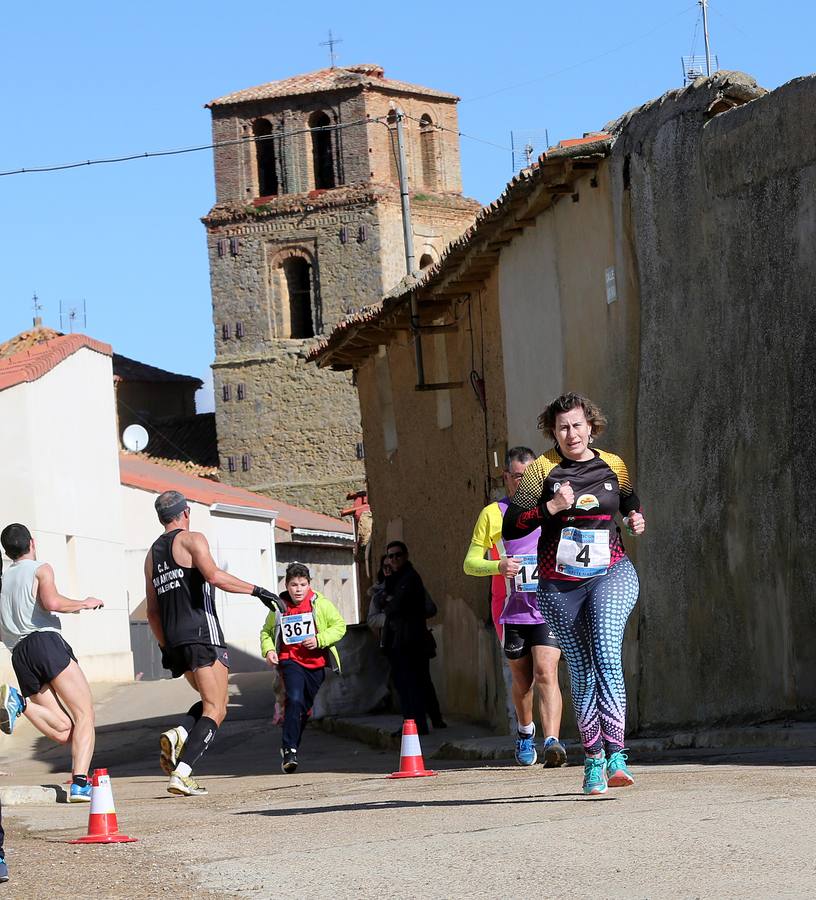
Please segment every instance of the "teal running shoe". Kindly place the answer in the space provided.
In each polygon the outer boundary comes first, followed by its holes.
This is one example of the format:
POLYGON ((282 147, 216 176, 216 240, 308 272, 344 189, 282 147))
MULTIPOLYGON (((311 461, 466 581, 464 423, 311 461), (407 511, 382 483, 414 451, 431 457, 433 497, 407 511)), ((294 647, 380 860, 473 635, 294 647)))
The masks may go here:
POLYGON ((606 768, 606 759, 603 757, 586 757, 584 767, 584 771, 583 790, 584 794, 593 796, 602 794, 607 791, 606 768))
POLYGON ((622 749, 611 754, 608 759, 607 764, 607 782, 610 787, 624 787, 634 785, 634 779, 631 772, 628 768, 627 763, 628 758, 624 747, 622 749))
POLYGON ((80 803, 91 802, 92 786, 90 782, 83 786, 75 783, 71 783, 68 801, 70 803, 80 803))
POLYGON ((518 732, 515 744, 515 759, 518 764, 524 766, 533 766, 537 761, 537 753, 535 741, 535 730, 533 734, 529 735, 518 732))
POLYGON ((26 703, 19 691, 11 685, 3 683, 0 687, 0 731, 8 734, 12 734, 16 720, 22 714, 25 709, 26 703))

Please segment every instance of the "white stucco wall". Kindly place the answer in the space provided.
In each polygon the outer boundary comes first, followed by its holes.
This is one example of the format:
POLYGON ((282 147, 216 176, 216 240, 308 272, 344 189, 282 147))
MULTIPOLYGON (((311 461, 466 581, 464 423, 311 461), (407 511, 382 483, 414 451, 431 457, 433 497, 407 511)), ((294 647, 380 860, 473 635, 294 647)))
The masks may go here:
POLYGON ((539 215, 535 226, 526 229, 501 251, 498 270, 502 345, 505 380, 508 447, 525 444, 539 454, 551 445, 537 428, 537 419, 547 402, 561 392, 563 380, 563 357, 561 308, 555 245, 553 215, 546 214, 539 215))
MULTIPOLYGON (((133 676, 125 585, 122 576, 125 562, 111 358, 83 347, 39 379, 0 391, 0 420, 3 424, 3 439, 0 443, 0 495, 2 499, 2 527, 12 522, 25 523, 35 537, 38 558, 53 565, 59 591, 77 600, 90 595, 104 599, 105 609, 61 616, 64 636, 72 646, 89 680, 129 681, 133 676)), ((0 672, 12 678, 8 650, 0 651, 0 672)))

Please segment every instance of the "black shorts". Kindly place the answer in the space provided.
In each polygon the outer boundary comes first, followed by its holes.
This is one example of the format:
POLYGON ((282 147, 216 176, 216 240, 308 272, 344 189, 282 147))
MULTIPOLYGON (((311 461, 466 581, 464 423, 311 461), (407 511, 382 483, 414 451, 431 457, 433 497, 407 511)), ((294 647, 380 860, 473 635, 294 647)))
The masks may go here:
POLYGON ((504 623, 504 640, 503 647, 505 655, 508 659, 519 659, 529 655, 533 646, 545 646, 559 649, 559 645, 555 636, 546 623, 532 624, 520 624, 504 623))
POLYGON ((216 661, 220 661, 228 670, 229 666, 229 659, 226 647, 217 645, 200 643, 193 643, 172 647, 167 647, 162 650, 162 664, 165 669, 169 669, 173 678, 181 677, 185 672, 193 672, 200 668, 206 668, 212 666, 216 661))
POLYGON ((26 636, 17 643, 12 652, 11 659, 21 693, 25 698, 38 693, 65 669, 76 658, 71 648, 57 631, 36 631, 26 636))

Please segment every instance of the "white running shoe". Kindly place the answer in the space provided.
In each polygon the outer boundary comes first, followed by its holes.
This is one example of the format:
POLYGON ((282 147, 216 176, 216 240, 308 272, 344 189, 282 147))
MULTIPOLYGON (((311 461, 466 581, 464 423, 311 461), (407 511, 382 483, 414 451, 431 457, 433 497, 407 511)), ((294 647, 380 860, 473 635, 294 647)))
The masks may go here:
POLYGON ((183 776, 174 771, 170 776, 170 780, 167 786, 167 792, 182 796, 200 796, 209 794, 207 789, 201 786, 190 776, 183 776))

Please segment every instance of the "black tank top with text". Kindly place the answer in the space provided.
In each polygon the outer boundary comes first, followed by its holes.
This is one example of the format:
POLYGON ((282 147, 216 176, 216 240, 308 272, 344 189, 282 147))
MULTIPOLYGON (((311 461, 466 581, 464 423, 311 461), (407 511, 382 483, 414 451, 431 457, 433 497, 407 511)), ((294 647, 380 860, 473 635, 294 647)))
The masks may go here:
POLYGON ((224 636, 215 610, 212 589, 196 567, 186 568, 178 565, 172 556, 172 548, 175 537, 180 533, 180 529, 161 535, 152 546, 152 581, 156 591, 166 646, 173 647, 193 643, 201 643, 225 646, 224 636))

